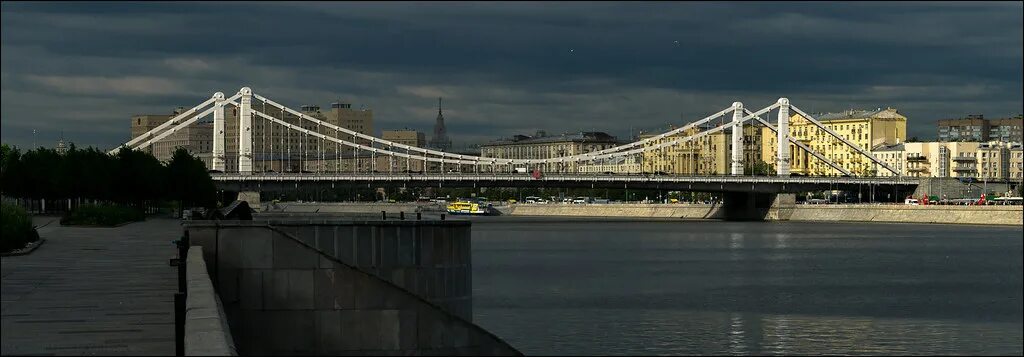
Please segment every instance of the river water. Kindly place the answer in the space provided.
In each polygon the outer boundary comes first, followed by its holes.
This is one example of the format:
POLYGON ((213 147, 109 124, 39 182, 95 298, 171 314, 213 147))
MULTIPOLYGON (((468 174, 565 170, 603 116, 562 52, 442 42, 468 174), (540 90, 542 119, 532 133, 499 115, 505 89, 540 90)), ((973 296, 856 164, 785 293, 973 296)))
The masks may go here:
POLYGON ((577 220, 515 217, 481 217, 473 222, 473 269, 474 321, 529 355, 556 355, 775 354, 1022 354, 1022 279, 1022 227, 883 224, 577 220))

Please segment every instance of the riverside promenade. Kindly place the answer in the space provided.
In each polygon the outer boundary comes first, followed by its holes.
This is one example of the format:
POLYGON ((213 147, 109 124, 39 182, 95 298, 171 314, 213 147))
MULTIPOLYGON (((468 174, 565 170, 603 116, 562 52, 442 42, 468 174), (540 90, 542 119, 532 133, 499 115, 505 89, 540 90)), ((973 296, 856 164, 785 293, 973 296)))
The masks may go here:
POLYGON ((175 354, 174 337, 173 295, 176 290, 176 270, 168 265, 168 260, 177 253, 172 241, 181 235, 180 220, 155 218, 114 228, 62 227, 56 217, 34 217, 36 226, 48 225, 39 229, 40 236, 47 241, 29 255, 0 258, 2 273, 0 288, 2 300, 2 333, 0 337, 0 355, 171 355, 175 354))

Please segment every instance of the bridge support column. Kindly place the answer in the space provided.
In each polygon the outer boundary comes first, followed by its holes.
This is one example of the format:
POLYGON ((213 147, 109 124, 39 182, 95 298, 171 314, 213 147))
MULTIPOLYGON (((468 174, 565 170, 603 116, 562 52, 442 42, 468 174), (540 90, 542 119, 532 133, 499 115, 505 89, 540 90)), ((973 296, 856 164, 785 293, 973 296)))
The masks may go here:
POLYGON ((215 102, 213 128, 212 164, 212 169, 225 172, 224 133, 224 109, 223 104, 225 96, 221 91, 214 94, 215 102))
POLYGON ((239 174, 246 175, 251 174, 253 165, 252 132, 252 115, 251 110, 252 92, 249 87, 243 87, 240 91, 241 96, 240 100, 239 117, 239 145, 238 170, 239 174))
POLYGON ((732 221, 782 221, 789 220, 795 207, 795 194, 789 193, 782 193, 778 194, 770 193, 744 192, 726 192, 723 203, 724 219, 732 221))
POLYGON ((777 128, 777 155, 776 162, 777 176, 786 177, 790 176, 790 172, 791 154, 789 148, 789 132, 788 128, 789 110, 789 100, 786 98, 780 98, 778 101, 779 106, 777 128))
POLYGON ((742 128, 743 108, 743 104, 740 102, 733 102, 733 109, 734 107, 732 134, 731 141, 732 145, 731 158, 731 175, 743 175, 743 148, 743 132, 742 128))

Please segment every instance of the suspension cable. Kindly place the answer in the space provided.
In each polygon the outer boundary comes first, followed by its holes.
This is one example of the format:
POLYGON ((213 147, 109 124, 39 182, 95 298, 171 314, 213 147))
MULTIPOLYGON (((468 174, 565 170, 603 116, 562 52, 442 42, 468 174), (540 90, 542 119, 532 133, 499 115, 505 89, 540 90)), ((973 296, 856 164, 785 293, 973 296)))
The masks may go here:
MULTIPOLYGON (((282 156, 281 157, 281 172, 287 172, 290 168, 290 144, 291 146, 290 137, 290 130, 287 128, 282 128, 286 135, 281 135, 280 140, 283 146, 280 148, 282 156), (287 135, 288 141, 287 146, 285 143, 285 139, 287 135), (287 150, 287 156, 285 156, 285 150, 287 150), (287 167, 286 164, 286 158, 287 160, 287 167)), ((284 121, 284 111, 282 108, 281 113, 281 120, 284 121)))
MULTIPOLYGON (((341 172, 341 164, 340 143, 336 142, 335 141, 336 146, 335 155, 336 163, 336 167, 334 171, 334 172, 339 173, 341 172)), ((335 129, 335 138, 340 138, 340 137, 338 133, 338 129, 335 129)))
MULTIPOLYGON (((260 163, 261 171, 267 171, 266 166, 266 128, 268 121, 264 118, 261 117, 261 121, 260 130, 262 138, 261 142, 260 163)), ((266 111, 266 103, 265 99, 262 103, 262 112, 265 113, 266 111)))
MULTIPOLYGON (((298 151, 297 155, 297 159, 299 163, 299 172, 306 171, 306 167, 307 165, 306 161, 307 157, 306 152, 307 144, 306 146, 307 134, 303 129, 297 137, 297 141, 298 143, 297 147, 298 151)), ((302 123, 298 123, 300 128, 305 129, 302 125, 302 123)))
MULTIPOLYGON (((318 162, 316 166, 317 168, 316 172, 321 174, 321 166, 324 165, 323 150, 322 146, 323 144, 323 139, 321 136, 320 139, 317 143, 317 155, 318 162)), ((316 129, 318 134, 320 134, 320 125, 318 122, 316 129)))
MULTIPOLYGON (((271 140, 270 149, 270 157, 269 161, 270 161, 271 170, 273 170, 274 156, 274 135, 273 130, 275 125, 268 120, 266 121, 270 124, 269 128, 271 140)), ((276 170, 274 171, 278 171, 280 170, 276 170)))

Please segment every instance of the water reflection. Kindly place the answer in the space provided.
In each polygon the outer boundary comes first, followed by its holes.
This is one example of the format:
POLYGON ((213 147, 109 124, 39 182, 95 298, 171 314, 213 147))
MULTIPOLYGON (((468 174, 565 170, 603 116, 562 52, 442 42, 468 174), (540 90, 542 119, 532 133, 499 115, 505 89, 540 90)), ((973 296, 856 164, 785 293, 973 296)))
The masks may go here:
POLYGON ((1022 257, 1021 228, 829 224, 826 234, 820 225, 786 224, 704 224, 590 223, 519 224, 474 223, 474 320, 530 355, 602 354, 1021 354, 1024 331, 1022 324, 1022 257))

